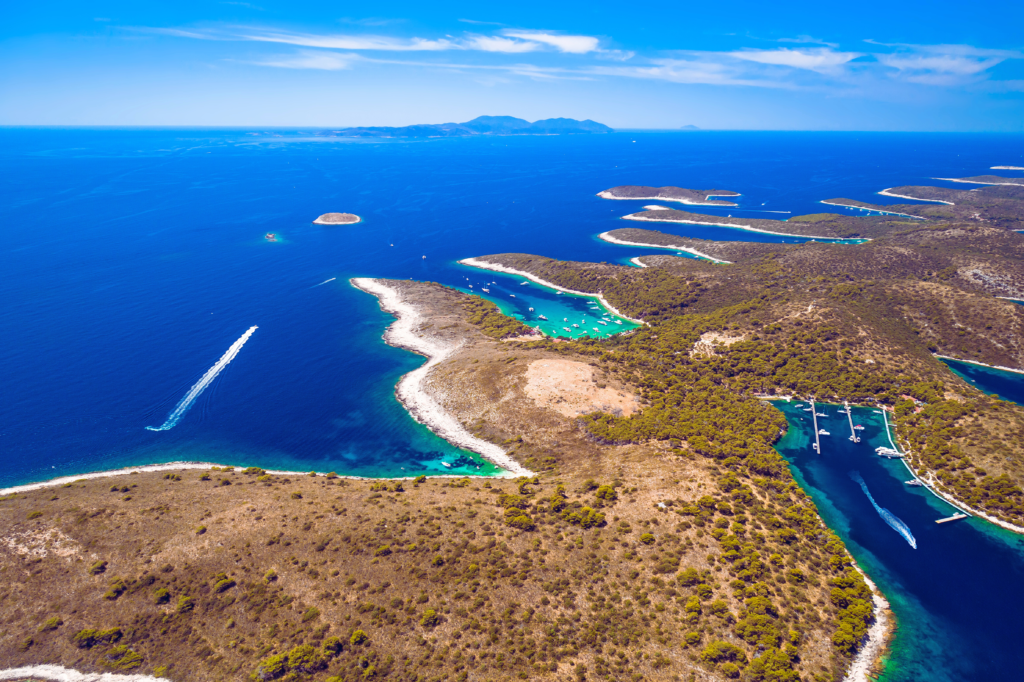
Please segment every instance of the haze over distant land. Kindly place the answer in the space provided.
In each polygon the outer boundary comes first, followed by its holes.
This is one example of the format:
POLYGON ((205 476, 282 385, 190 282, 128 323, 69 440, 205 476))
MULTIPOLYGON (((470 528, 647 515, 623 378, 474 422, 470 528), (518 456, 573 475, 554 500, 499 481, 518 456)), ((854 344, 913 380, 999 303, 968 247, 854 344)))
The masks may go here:
POLYGON ((566 118, 552 118, 532 122, 510 116, 480 116, 464 123, 421 124, 399 127, 357 127, 323 132, 319 135, 354 137, 386 137, 407 138, 430 137, 459 137, 481 135, 544 135, 610 133, 614 131, 606 125, 587 119, 583 121, 566 118))

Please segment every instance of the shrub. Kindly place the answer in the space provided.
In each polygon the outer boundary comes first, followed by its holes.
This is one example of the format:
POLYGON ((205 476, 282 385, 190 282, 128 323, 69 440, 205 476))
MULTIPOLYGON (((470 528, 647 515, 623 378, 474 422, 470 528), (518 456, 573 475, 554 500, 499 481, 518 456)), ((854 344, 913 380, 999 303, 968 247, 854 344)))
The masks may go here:
POLYGON ((719 640, 711 642, 700 654, 701 659, 708 662, 733 661, 746 662, 746 653, 738 646, 719 640))
POLYGON ((511 527, 526 531, 533 531, 536 527, 535 522, 528 516, 524 514, 520 514, 506 519, 506 524, 511 527))
POLYGON ((32 511, 27 514, 27 519, 32 520, 40 517, 43 516, 43 512, 39 511, 32 511))
POLYGON ((237 585, 233 579, 226 577, 217 580, 213 588, 216 593, 221 593, 237 585))
POLYGON ((426 609, 423 613, 420 621, 420 625, 431 628, 440 624, 442 618, 432 609, 426 609))
POLYGON ((254 679, 263 681, 272 680, 284 675, 287 671, 287 663, 288 657, 287 653, 281 653, 264 659, 260 662, 252 676, 254 679))
POLYGON ((154 602, 157 604, 163 604, 169 602, 170 597, 169 591, 165 588, 159 588, 154 591, 154 602))
POLYGON ((291 495, 291 499, 302 499, 302 495, 301 494, 297 492, 293 492, 291 495))
POLYGON ((53 616, 44 622, 39 628, 39 632, 45 632, 55 630, 64 623, 60 616, 53 616))
POLYGON ((110 644, 118 641, 122 635, 122 631, 118 628, 104 630, 84 629, 75 634, 71 640, 80 648, 90 648, 97 644, 110 644))
POLYGON ((93 575, 97 575, 105 572, 108 562, 104 560, 98 560, 89 567, 88 572, 93 575))
POLYGON ((444 565, 445 561, 443 557, 438 555, 431 560, 431 565, 435 567, 440 567, 444 565))
POLYGON ((272 476, 268 474, 265 474, 258 477, 257 476, 257 481, 266 483, 272 481, 272 476))
POLYGON ((190 597, 182 594, 179 599, 176 609, 178 613, 187 613, 192 611, 195 606, 194 600, 190 597))
POLYGON ((110 582, 110 589, 102 596, 107 599, 113 601, 119 598, 128 588, 125 582, 120 578, 115 577, 110 582))
POLYGON ((100 657, 99 662, 104 666, 118 670, 125 671, 134 669, 140 666, 143 661, 143 657, 126 645, 118 645, 100 657))
POLYGON ((368 636, 362 629, 356 629, 352 634, 350 638, 350 643, 353 645, 360 645, 368 641, 368 636))
POLYGON ((392 551, 389 545, 382 545, 375 550, 374 555, 378 557, 386 556, 391 555, 392 551))
POLYGON ((200 475, 199 480, 202 481, 207 481, 211 480, 210 474, 204 473, 200 475))
POLYGON ((266 584, 277 580, 277 575, 275 570, 271 569, 264 574, 263 580, 266 584))
POLYGON ((208 529, 204 526, 200 526, 195 529, 195 534, 197 535, 201 535, 206 533, 208 529))
POLYGON ((605 485, 599 487, 596 491, 595 496, 600 499, 610 502, 617 500, 617 494, 615 490, 612 486, 605 485))
POLYGON ((311 607, 302 615, 302 622, 305 623, 315 619, 320 616, 320 611, 315 607, 311 607))
POLYGON ((685 643, 690 646, 693 646, 699 643, 701 639, 701 635, 699 632, 695 632, 691 631, 686 633, 684 637, 685 643))
POLYGON ((652 545, 655 541, 655 536, 648 532, 642 534, 639 539, 641 543, 647 545, 652 545))
POLYGON ((325 639, 322 645, 322 648, 329 653, 336 654, 340 653, 343 649, 343 645, 340 639, 337 637, 332 636, 325 639))

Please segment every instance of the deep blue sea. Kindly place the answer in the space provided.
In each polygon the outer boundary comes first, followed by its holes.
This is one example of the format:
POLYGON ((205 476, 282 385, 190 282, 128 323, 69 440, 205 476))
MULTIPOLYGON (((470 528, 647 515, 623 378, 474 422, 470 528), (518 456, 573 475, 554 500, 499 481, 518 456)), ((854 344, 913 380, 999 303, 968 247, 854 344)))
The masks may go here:
MULTIPOLYGON (((534 325, 541 310, 607 334, 591 299, 567 296, 455 263, 460 258, 502 252, 526 252, 564 259, 621 262, 659 250, 614 246, 596 239, 601 232, 631 225, 619 218, 653 202, 603 201, 595 193, 622 183, 741 191, 738 208, 689 210, 725 215, 773 218, 843 209, 821 206, 819 200, 840 196, 883 204, 895 203, 874 193, 897 184, 947 184, 930 178, 983 174, 993 165, 1024 165, 1024 136, 990 135, 622 132, 604 136, 512 137, 397 141, 325 139, 294 131, 34 129, 0 129, 0 260, 0 487, 128 465, 187 459, 374 476, 432 473, 495 473, 495 467, 442 441, 410 418, 392 394, 398 378, 423 362, 418 356, 385 345, 380 336, 392 318, 346 281, 353 276, 428 279, 478 292, 485 284, 500 307, 534 325), (170 429, 155 432, 201 379, 222 369, 170 429), (322 227, 310 223, 320 213, 355 212, 365 220, 356 226, 322 227), (258 327, 226 366, 224 356, 252 326, 258 327)), ((1010 680, 1024 670, 1018 643, 1023 551, 1020 539, 975 521, 934 526, 949 507, 902 485, 901 463, 882 462, 836 436, 817 458, 799 443, 801 429, 794 428, 780 446, 824 514, 893 603, 901 625, 888 680, 1010 680), (917 551, 885 524, 847 473, 858 469, 878 502, 909 524, 919 544, 917 551)), ((766 241, 782 238, 724 228, 658 224, 661 231, 696 237, 766 241)))
POLYGON ((1012 372, 980 364, 949 359, 942 360, 953 372, 978 389, 1002 399, 1024 405, 1024 374, 1017 372, 1012 372))
POLYGON ((818 421, 831 435, 821 437, 821 456, 813 451, 813 428, 810 415, 793 403, 776 402, 792 426, 776 448, 791 463, 798 482, 812 497, 827 524, 842 537, 858 563, 885 594, 896 617, 899 629, 889 655, 883 682, 981 682, 1019 680, 1024 669, 1024 650, 1020 646, 1020 615, 1024 606, 1024 538, 974 518, 941 524, 934 522, 958 511, 923 488, 904 485, 912 476, 902 461, 882 459, 873 453, 877 446, 891 446, 881 415, 874 410, 853 408, 853 422, 864 426, 859 444, 851 443, 849 422, 836 405, 817 405, 829 416, 818 421), (855 471, 864 481, 876 504, 904 522, 916 542, 916 549, 881 516, 850 473, 855 471))

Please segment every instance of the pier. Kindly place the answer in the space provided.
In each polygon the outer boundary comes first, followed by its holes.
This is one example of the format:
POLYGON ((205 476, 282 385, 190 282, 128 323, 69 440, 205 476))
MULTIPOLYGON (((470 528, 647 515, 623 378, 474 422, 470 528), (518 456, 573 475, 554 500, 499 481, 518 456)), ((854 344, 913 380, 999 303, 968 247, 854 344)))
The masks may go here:
POLYGON ((848 401, 844 401, 844 407, 846 411, 848 418, 849 424, 851 431, 851 435, 850 440, 855 443, 859 443, 861 441, 857 435, 852 419, 852 412, 849 405, 848 401))
POLYGON ((936 520, 936 524, 942 524, 966 518, 969 518, 969 515, 965 513, 957 513, 952 516, 936 520))
POLYGON ((814 427, 815 443, 812 448, 821 455, 820 444, 820 437, 815 404, 813 398, 810 400, 810 404, 814 427))

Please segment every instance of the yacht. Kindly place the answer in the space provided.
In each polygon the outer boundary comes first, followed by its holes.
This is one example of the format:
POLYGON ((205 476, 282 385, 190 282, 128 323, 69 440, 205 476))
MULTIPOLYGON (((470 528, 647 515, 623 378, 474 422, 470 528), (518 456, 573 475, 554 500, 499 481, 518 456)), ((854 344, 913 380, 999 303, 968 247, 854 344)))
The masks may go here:
POLYGON ((546 321, 548 320, 548 318, 542 314, 538 316, 539 318, 540 319, 546 321))
POLYGON ((486 288, 482 288, 482 291, 486 293, 490 293, 490 290, 486 288))
POLYGON ((621 325, 623 324, 622 321, 616 320, 615 323, 621 325))
POLYGON ((854 428, 856 430, 864 430, 865 428, 864 426, 860 425, 855 425, 854 428))
POLYGON ((509 296, 514 298, 516 296, 513 294, 509 294, 511 295, 509 296))
POLYGON ((827 430, 823 429, 819 429, 818 434, 821 435, 832 435, 827 430))
POLYGON ((579 325, 574 323, 572 325, 573 328, 579 328, 579 325))
POLYGON ((606 322, 602 320, 598 320, 598 323, 602 325, 607 326, 607 322, 606 322))
POLYGON ((533 307, 529 307, 531 308, 528 308, 529 312, 534 312, 534 308, 533 307))

